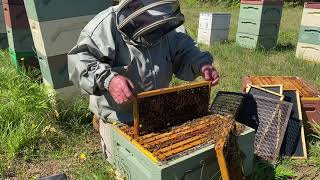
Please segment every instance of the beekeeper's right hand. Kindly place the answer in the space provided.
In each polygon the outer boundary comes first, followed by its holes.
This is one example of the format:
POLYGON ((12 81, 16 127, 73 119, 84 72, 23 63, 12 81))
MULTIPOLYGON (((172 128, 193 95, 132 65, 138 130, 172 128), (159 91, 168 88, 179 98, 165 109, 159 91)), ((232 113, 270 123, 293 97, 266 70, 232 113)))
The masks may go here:
POLYGON ((111 79, 108 89, 108 90, 111 96, 112 96, 116 103, 120 104, 121 105, 127 104, 133 101, 135 97, 134 96, 132 92, 132 89, 134 89, 134 85, 133 84, 129 79, 125 77, 120 75, 117 75, 111 79))

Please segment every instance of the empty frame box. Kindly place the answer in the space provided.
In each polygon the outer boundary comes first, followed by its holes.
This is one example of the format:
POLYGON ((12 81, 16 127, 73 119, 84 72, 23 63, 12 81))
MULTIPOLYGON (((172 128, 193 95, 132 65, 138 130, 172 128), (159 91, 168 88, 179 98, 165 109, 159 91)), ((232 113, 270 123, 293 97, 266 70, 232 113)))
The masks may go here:
POLYGON ((302 107, 303 112, 305 116, 304 119, 308 120, 308 123, 304 125, 306 126, 307 130, 311 130, 309 123, 316 123, 320 124, 320 91, 313 85, 309 82, 299 77, 293 76, 246 76, 243 80, 243 89, 244 91, 248 84, 257 85, 277 85, 282 84, 285 91, 286 90, 298 90, 301 97, 302 107))
POLYGON ((200 13, 199 25, 198 32, 198 43, 201 43, 209 45, 213 44, 215 42, 220 42, 228 40, 229 29, 230 25, 231 14, 225 13, 200 13))
POLYGON ((320 63, 320 3, 312 2, 306 2, 304 6, 304 9, 301 24, 299 36, 299 40, 297 45, 296 56, 299 58, 303 58, 303 59, 312 61, 320 63))

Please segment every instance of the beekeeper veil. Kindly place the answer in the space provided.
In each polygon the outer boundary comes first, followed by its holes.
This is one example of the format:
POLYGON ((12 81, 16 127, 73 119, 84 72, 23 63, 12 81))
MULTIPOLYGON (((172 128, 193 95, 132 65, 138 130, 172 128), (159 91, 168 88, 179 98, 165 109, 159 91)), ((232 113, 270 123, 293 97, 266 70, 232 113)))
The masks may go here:
POLYGON ((152 46, 153 44, 157 43, 162 36, 178 27, 184 23, 184 17, 180 10, 179 0, 125 0, 120 3, 117 15, 117 27, 118 31, 122 33, 124 37, 136 43, 141 44, 148 46, 152 46))

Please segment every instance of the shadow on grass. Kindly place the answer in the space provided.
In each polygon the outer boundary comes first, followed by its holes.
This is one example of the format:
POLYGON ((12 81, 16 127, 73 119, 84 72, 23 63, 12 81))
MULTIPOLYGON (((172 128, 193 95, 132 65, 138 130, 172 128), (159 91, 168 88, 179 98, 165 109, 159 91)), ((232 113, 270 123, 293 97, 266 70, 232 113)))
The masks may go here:
POLYGON ((280 43, 282 44, 277 44, 276 48, 275 46, 275 51, 279 51, 283 52, 288 51, 292 51, 297 47, 295 46, 291 43, 280 43))
POLYGON ((274 166, 271 164, 258 158, 259 157, 255 157, 254 166, 252 174, 250 178, 247 179, 256 180, 260 180, 262 179, 267 180, 271 180, 275 179, 276 175, 274 166))

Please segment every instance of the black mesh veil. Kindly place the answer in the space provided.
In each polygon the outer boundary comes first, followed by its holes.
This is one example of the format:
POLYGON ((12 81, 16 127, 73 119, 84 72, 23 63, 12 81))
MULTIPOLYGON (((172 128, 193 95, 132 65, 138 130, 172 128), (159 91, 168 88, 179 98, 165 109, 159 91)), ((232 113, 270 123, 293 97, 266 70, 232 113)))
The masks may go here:
POLYGON ((184 23, 184 17, 180 10, 179 0, 125 0, 120 4, 119 9, 117 15, 117 27, 120 32, 127 38, 133 41, 138 43, 142 43, 147 45, 151 45, 158 41, 162 36, 178 27, 184 23))

